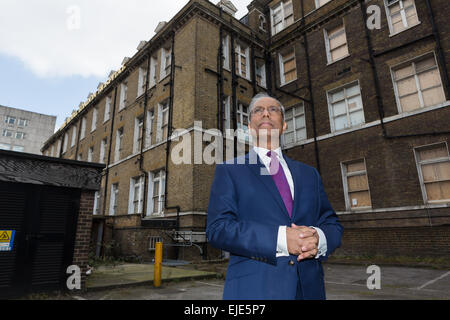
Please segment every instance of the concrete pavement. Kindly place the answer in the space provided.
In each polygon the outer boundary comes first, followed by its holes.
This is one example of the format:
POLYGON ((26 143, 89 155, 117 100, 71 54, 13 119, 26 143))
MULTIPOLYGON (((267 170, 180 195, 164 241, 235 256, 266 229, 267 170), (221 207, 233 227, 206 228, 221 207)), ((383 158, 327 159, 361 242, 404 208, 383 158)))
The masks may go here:
MULTIPOLYGON (((88 291, 97 290, 102 290, 133 285, 152 285, 154 278, 154 264, 121 264, 114 266, 101 266, 93 270, 92 274, 88 276, 86 283, 86 287, 88 291)), ((163 264, 162 271, 162 281, 166 282, 173 281, 185 281, 193 279, 205 279, 216 278, 221 275, 216 274, 218 273, 187 268, 164 266, 163 264)))
MULTIPOLYGON (((219 273, 190 269, 194 266, 172 267, 163 267, 163 278, 161 288, 154 288, 152 284, 153 278, 153 270, 151 265, 124 265, 106 270, 96 270, 88 279, 88 292, 71 294, 73 299, 100 300, 221 300, 223 291, 224 280, 217 277, 219 273), (103 277, 103 287, 100 286, 98 280, 103 277)), ((328 300, 430 300, 450 300, 450 271, 421 268, 414 268, 390 266, 379 266, 380 276, 380 289, 370 290, 367 285, 368 279, 373 274, 367 270, 367 266, 359 265, 346 265, 325 263, 324 267, 326 291, 328 300)))

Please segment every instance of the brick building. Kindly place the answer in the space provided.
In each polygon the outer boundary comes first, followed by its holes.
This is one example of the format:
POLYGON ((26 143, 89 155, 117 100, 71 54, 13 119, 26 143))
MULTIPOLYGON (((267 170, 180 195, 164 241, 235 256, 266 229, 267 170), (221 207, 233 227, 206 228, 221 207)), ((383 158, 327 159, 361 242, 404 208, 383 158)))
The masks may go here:
POLYGON ((247 141, 248 105, 255 93, 266 91, 278 97, 285 106, 288 129, 284 136, 284 148, 289 156, 319 169, 330 200, 346 229, 339 253, 351 255, 375 254, 420 256, 439 255, 449 251, 450 193, 450 159, 448 149, 450 109, 448 76, 450 39, 446 19, 450 4, 444 0, 332 0, 251 1, 247 15, 239 20, 234 17, 235 9, 230 1, 221 1, 216 5, 204 0, 192 0, 168 22, 159 24, 154 37, 147 42, 140 42, 136 55, 125 59, 121 69, 114 73, 46 143, 42 150, 45 155, 105 163, 101 189, 95 201, 93 239, 115 239, 120 255, 137 255, 147 259, 152 258, 151 243, 161 236, 169 248, 168 257, 180 256, 179 245, 183 245, 183 259, 217 258, 221 253, 206 245, 204 235, 210 187, 215 166, 196 159, 195 152, 189 155, 190 164, 174 163, 172 156, 181 140, 190 144, 203 135, 202 151, 210 146, 211 129, 244 129, 233 141, 247 141), (178 129, 185 129, 175 139, 167 139, 178 129), (171 230, 193 231, 183 233, 171 230))

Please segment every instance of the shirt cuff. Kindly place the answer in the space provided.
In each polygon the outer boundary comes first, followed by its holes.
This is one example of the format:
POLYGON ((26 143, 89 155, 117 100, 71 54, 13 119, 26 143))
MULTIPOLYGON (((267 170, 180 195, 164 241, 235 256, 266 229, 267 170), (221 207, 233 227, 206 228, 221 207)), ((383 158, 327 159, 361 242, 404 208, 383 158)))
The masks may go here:
POLYGON ((276 257, 289 256, 289 254, 287 246, 286 227, 287 226, 279 226, 278 233, 277 248, 276 257))
POLYGON ((327 242, 326 237, 322 230, 321 229, 316 227, 311 227, 314 228, 316 230, 319 236, 318 251, 318 252, 315 258, 317 259, 321 257, 321 256, 325 256, 327 251, 327 242))

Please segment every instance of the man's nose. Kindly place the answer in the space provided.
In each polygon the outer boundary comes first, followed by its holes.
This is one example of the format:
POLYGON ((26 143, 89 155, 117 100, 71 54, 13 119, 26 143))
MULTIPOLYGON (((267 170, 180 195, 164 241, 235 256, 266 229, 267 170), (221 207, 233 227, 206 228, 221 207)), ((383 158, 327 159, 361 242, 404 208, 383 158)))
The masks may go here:
POLYGON ((262 117, 263 115, 263 117, 267 115, 268 118, 270 115, 269 111, 267 110, 269 109, 264 109, 263 113, 262 117))

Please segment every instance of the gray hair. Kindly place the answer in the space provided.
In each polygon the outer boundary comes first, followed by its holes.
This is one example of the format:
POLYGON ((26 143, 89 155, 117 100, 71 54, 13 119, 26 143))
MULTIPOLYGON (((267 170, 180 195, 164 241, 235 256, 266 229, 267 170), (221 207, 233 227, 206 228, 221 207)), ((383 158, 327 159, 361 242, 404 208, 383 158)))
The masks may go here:
POLYGON ((283 120, 284 122, 285 116, 285 109, 281 102, 277 99, 264 92, 261 92, 254 96, 251 101, 249 107, 249 121, 251 120, 252 112, 253 109, 257 101, 262 98, 271 98, 275 100, 279 105, 281 108, 283 120))

